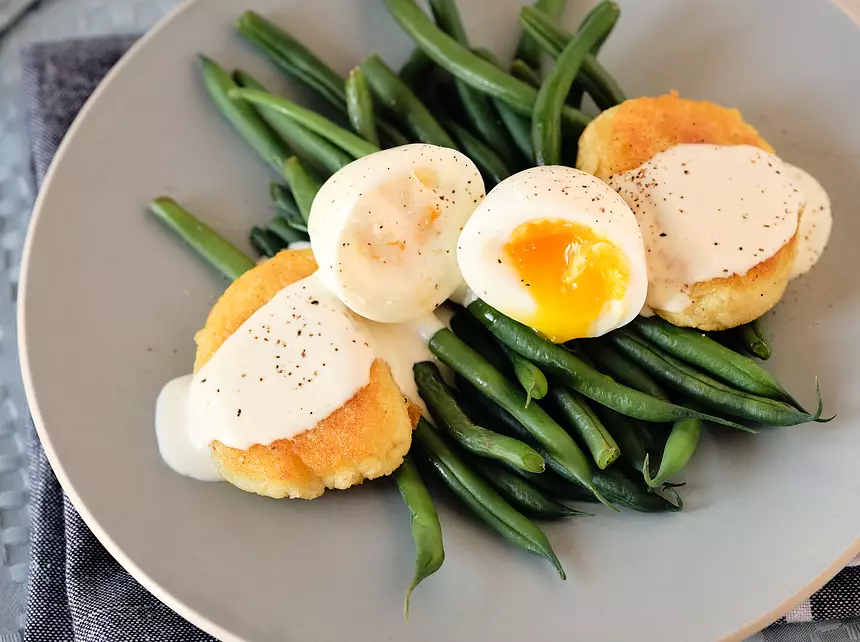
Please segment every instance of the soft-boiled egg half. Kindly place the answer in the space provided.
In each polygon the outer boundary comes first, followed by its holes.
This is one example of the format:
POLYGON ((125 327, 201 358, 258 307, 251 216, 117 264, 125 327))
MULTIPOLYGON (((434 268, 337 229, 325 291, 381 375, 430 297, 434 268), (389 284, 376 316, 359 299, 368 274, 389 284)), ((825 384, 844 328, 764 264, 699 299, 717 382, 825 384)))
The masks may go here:
POLYGON ((560 166, 535 167, 512 176, 496 186, 476 208, 461 234, 458 244, 458 260, 463 277, 474 294, 507 315, 533 328, 555 342, 602 335, 631 321, 641 310, 646 299, 647 279, 643 241, 637 221, 625 201, 602 181, 576 169, 560 166))
POLYGON ((379 152, 360 159, 343 168, 325 183, 314 200, 308 226, 311 243, 323 282, 353 311, 370 320, 385 323, 403 322, 427 315, 448 298, 462 282, 455 249, 459 234, 477 204, 484 196, 484 184, 478 169, 470 159, 456 150, 424 144, 411 144, 379 152))

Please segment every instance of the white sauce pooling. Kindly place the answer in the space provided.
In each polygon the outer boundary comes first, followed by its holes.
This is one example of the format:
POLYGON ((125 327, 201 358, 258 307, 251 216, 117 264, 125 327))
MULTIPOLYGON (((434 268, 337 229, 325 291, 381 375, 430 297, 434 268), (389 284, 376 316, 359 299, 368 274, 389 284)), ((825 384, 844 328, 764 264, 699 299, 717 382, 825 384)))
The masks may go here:
POLYGON ((647 304, 653 308, 680 312, 689 304, 688 287, 698 282, 744 274, 756 265, 774 255, 796 232, 804 198, 795 187, 787 167, 778 157, 757 147, 683 144, 658 154, 638 168, 610 177, 609 183, 624 198, 636 215, 645 245, 649 285, 647 304))
POLYGON ((191 444, 202 449, 215 439, 233 448, 246 449, 255 444, 269 444, 280 439, 288 439, 312 427, 341 406, 370 381, 370 366, 376 356, 362 329, 347 309, 315 276, 311 275, 283 289, 238 328, 195 375, 190 387, 188 404, 191 444))
POLYGON ((208 444, 193 444, 191 439, 188 403, 188 397, 193 375, 187 374, 172 380, 165 385, 158 397, 156 404, 156 434, 161 457, 172 469, 186 476, 202 481, 222 481, 211 457, 208 444))
POLYGON ((794 279, 804 274, 812 268, 820 258, 828 242, 832 226, 832 214, 829 196, 819 182, 811 175, 801 168, 785 163, 791 177, 795 185, 806 200, 806 204, 801 218, 798 233, 797 256, 789 279, 794 279))
POLYGON ((431 314, 412 322, 395 324, 385 324, 362 320, 362 324, 368 333, 377 356, 388 363, 393 378, 403 394, 411 401, 426 411, 426 407, 418 392, 413 375, 413 364, 423 361, 436 361, 435 357, 430 351, 428 345, 430 339, 439 330, 445 327, 435 314, 431 314))

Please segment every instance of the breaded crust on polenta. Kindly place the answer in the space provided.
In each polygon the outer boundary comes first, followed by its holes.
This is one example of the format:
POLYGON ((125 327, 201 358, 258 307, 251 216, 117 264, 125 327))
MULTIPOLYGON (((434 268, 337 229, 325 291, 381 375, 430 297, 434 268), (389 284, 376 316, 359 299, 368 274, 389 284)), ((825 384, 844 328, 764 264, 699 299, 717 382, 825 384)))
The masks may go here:
MULTIPOLYGON (((209 446, 218 471, 225 480, 245 491, 276 498, 284 497, 310 499, 320 496, 326 488, 345 489, 364 480, 390 474, 400 465, 411 444, 412 425, 406 403, 385 362, 378 359, 372 363, 369 383, 342 406, 312 428, 291 439, 282 439, 267 445, 255 445, 246 450, 234 449, 214 440, 209 446)), ((211 310, 204 327, 196 335, 197 348, 195 371, 201 368, 232 333, 283 288, 312 274, 318 268, 310 250, 284 251, 243 275, 230 285, 211 310)))
MULTIPOLYGON (((630 99, 603 112, 588 125, 579 141, 577 169, 591 173, 607 182, 612 175, 635 169, 659 153, 679 144, 752 145, 773 153, 773 149, 743 117, 739 111, 708 102, 683 99, 673 92, 664 96, 630 99)), ((689 293, 691 302, 681 313, 655 309, 655 313, 676 325, 696 328, 707 331, 732 328, 758 318, 776 304, 784 293, 797 250, 795 233, 775 254, 752 267, 746 274, 714 279, 692 284, 689 293)))

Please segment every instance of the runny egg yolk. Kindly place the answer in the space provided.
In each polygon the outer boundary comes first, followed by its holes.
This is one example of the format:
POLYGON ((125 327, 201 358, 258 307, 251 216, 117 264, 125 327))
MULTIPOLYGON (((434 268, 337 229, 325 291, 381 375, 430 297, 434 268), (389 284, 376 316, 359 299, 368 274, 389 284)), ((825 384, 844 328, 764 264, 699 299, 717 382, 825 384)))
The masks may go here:
POLYGON ((629 262, 623 251, 609 240, 600 236, 587 226, 560 219, 541 219, 522 223, 514 229, 504 247, 505 258, 514 268, 536 305, 534 310, 522 320, 554 342, 561 343, 572 339, 590 336, 590 329, 609 303, 623 299, 627 289, 629 278, 629 262))

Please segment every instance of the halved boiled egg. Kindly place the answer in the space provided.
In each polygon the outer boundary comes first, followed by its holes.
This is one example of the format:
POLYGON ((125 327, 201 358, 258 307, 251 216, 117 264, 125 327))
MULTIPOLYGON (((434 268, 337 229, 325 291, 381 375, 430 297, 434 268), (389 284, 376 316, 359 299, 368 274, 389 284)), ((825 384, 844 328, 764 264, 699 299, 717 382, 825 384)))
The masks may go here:
POLYGON ((484 184, 478 169, 470 159, 456 150, 424 144, 413 144, 386 150, 361 158, 341 169, 324 184, 314 200, 308 226, 311 243, 323 282, 351 309, 359 315, 377 322, 396 323, 427 316, 462 283, 456 256, 457 239, 467 220, 484 195, 484 184))
POLYGON ((458 243, 458 260, 464 280, 475 294, 507 315, 535 329, 555 342, 602 335, 631 321, 643 307, 648 289, 644 246, 637 221, 624 200, 603 182, 593 176, 569 167, 547 166, 533 168, 509 177, 493 189, 475 210, 465 227, 458 243))

